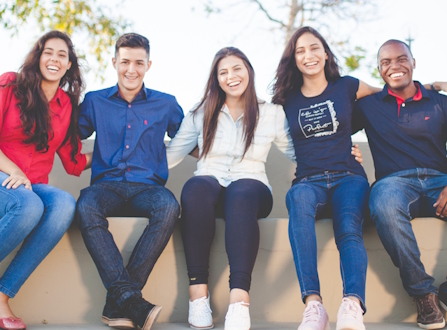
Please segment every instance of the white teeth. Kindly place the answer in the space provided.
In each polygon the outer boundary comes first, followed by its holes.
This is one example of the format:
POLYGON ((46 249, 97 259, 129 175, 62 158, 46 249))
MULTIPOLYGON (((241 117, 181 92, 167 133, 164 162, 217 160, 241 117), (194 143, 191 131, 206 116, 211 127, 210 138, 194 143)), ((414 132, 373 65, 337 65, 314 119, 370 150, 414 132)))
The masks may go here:
POLYGON ((47 69, 50 71, 57 71, 55 72, 59 71, 59 68, 55 66, 50 65, 46 67, 48 68, 47 69))
POLYGON ((228 85, 231 87, 232 87, 236 86, 240 84, 240 82, 233 82, 228 85))
POLYGON ((308 62, 310 63, 306 63, 305 66, 308 66, 306 67, 311 66, 317 65, 317 62, 308 62))
POLYGON ((396 78, 400 77, 404 75, 404 73, 400 72, 398 73, 394 73, 389 76, 392 78, 396 78))

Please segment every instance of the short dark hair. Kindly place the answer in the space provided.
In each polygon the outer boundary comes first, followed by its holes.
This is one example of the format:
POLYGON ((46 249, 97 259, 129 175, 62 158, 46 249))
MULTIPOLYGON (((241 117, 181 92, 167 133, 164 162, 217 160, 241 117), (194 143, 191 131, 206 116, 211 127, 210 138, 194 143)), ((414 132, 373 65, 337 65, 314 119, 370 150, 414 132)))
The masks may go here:
POLYGON ((413 58, 413 55, 410 48, 408 44, 400 40, 395 39, 391 39, 389 40, 388 40, 380 46, 380 47, 377 53, 377 62, 379 59, 379 55, 382 47, 386 45, 393 44, 401 44, 405 46, 409 52, 412 58, 413 58))
POLYGON ((115 48, 115 58, 120 48, 124 47, 129 48, 143 48, 146 52, 149 58, 150 53, 150 49, 149 40, 145 37, 136 33, 126 33, 119 37, 119 38, 116 43, 115 48))

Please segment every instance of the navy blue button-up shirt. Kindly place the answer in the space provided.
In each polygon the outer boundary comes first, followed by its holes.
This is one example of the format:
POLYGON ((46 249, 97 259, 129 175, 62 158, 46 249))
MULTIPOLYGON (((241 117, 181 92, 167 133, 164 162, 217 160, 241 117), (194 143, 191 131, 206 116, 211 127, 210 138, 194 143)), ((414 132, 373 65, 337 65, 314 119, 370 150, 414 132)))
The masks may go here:
POLYGON ((357 101, 353 119, 353 126, 354 130, 365 128, 374 162, 377 180, 399 171, 417 168, 430 168, 447 174, 446 144, 447 140, 447 97, 434 91, 426 90, 420 83, 416 82, 420 87, 422 98, 410 98, 402 103, 399 112, 399 105, 395 97, 389 94, 387 84, 383 91, 363 98, 357 101))
POLYGON ((131 103, 121 98, 118 92, 118 85, 110 88, 87 93, 81 107, 79 122, 80 134, 82 140, 96 132, 96 137, 93 155, 91 183, 103 180, 118 181, 140 182, 149 184, 164 185, 168 177, 168 171, 164 138, 166 131, 170 137, 174 137, 182 121, 184 115, 174 96, 163 93, 143 87, 141 91, 131 103))

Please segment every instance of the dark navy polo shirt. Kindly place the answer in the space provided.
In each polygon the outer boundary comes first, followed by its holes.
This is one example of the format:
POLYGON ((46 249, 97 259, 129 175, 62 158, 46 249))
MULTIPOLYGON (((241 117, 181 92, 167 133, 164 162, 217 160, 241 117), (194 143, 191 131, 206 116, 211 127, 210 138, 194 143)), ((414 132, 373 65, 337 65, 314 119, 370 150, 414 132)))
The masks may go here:
POLYGON ((357 100, 353 122, 355 129, 365 128, 373 158, 377 180, 399 171, 417 168, 430 168, 447 174, 446 144, 447 138, 447 128, 446 124, 447 112, 447 97, 434 91, 428 91, 420 83, 416 82, 419 86, 422 96, 420 100, 409 99, 402 103, 399 111, 397 98, 389 94, 387 86, 379 93, 357 100))
POLYGON ((178 130, 184 115, 174 96, 163 93, 143 87, 138 96, 130 103, 119 96, 118 85, 107 89, 87 93, 81 107, 79 125, 81 138, 84 139, 96 132, 96 138, 94 148, 92 166, 92 183, 103 180, 139 182, 164 186, 168 177, 168 171, 164 139, 166 131, 172 139, 178 130))
POLYGON ((351 118, 360 80, 346 75, 334 82, 330 82, 322 94, 315 97, 305 97, 300 90, 292 92, 287 98, 284 106, 294 144, 297 164, 294 183, 306 176, 322 173, 326 171, 347 171, 367 177, 362 167, 351 154, 352 143, 351 138, 351 118))

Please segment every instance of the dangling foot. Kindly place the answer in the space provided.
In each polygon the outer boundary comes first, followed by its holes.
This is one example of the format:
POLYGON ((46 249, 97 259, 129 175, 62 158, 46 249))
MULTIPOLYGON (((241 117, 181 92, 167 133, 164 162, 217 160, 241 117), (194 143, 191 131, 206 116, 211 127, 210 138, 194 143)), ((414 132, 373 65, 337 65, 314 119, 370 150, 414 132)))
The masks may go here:
POLYGON ((329 321, 327 313, 321 302, 316 300, 314 301, 310 301, 308 302, 303 314, 303 318, 302 322, 298 328, 298 330, 330 330, 329 321))

